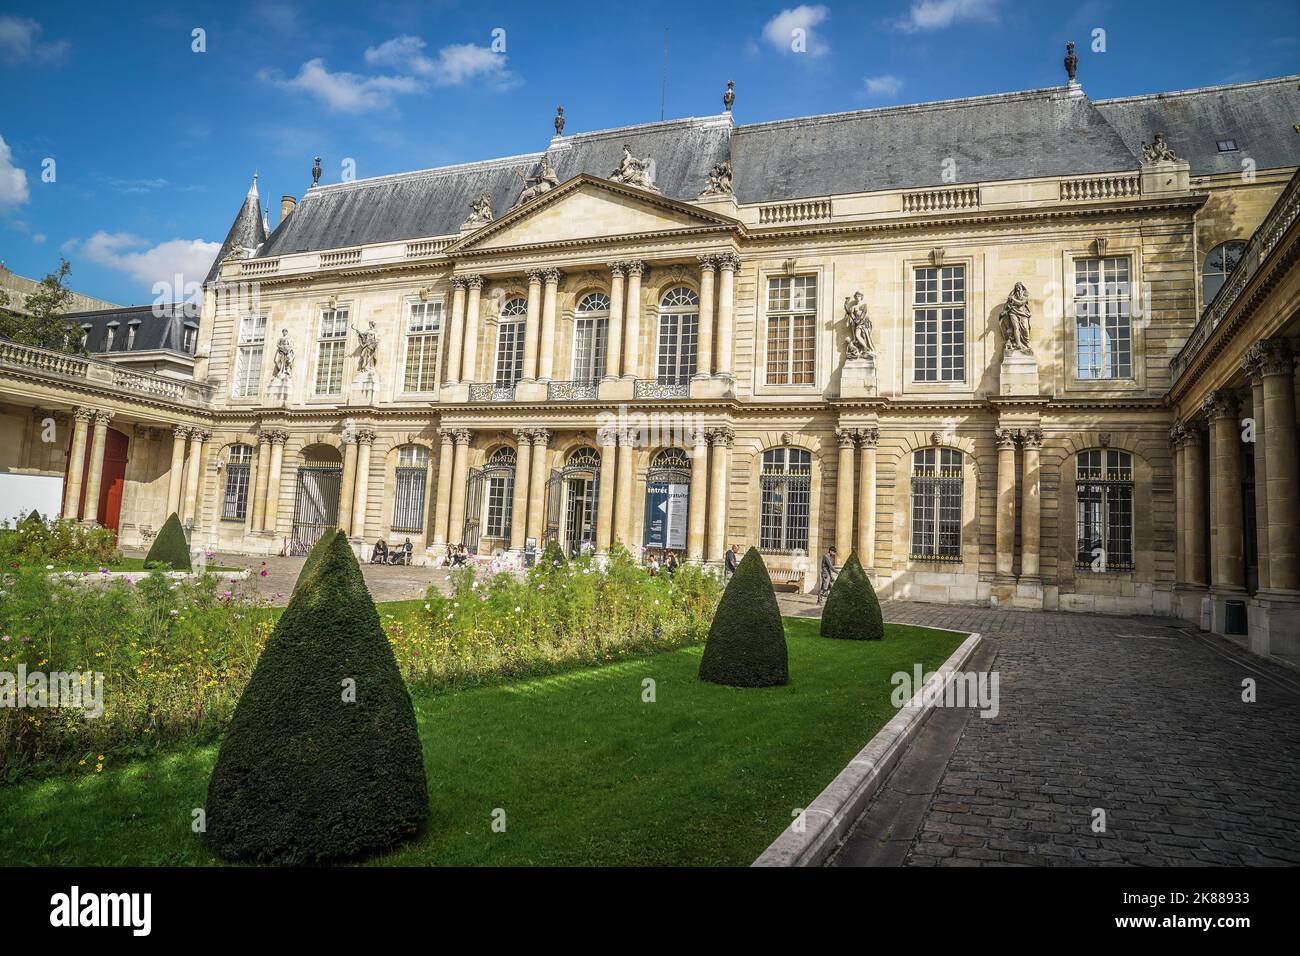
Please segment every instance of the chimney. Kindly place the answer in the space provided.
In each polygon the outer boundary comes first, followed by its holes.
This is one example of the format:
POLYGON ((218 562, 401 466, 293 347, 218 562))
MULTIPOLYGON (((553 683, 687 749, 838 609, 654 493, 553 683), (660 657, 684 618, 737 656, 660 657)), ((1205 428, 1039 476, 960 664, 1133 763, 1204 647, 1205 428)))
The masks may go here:
POLYGON ((280 219, 281 224, 287 220, 296 206, 296 199, 290 195, 284 195, 281 200, 280 219))

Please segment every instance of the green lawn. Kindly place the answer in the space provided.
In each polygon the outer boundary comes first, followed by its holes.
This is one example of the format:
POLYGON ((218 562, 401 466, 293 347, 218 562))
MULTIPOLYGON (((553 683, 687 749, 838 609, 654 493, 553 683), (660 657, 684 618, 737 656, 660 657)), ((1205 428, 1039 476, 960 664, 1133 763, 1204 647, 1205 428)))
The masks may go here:
MULTIPOLYGON (((749 864, 790 822, 793 810, 807 805, 892 715, 890 675, 920 662, 928 671, 937 668, 964 638, 959 634, 891 624, 883 643, 820 639, 817 620, 787 618, 791 683, 776 689, 732 689, 698 681, 700 646, 545 678, 415 698, 432 803, 427 830, 418 840, 374 862, 395 865, 576 865, 749 864), (655 680, 656 702, 641 702, 644 678, 655 680), (506 832, 492 832, 493 810, 505 810, 506 832)), ((216 748, 208 746, 150 758, 78 779, 55 778, 0 790, 0 864, 148 865, 217 863, 191 828, 192 810, 203 805, 216 748)))

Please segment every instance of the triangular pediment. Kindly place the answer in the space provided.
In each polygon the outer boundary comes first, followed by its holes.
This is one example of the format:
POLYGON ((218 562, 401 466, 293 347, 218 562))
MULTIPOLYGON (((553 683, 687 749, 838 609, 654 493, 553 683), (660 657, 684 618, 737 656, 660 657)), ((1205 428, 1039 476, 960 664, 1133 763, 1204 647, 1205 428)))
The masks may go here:
POLYGON ((706 230, 728 230, 740 227, 738 220, 640 189, 583 174, 572 179, 463 237, 445 251, 450 255, 533 246, 561 245, 594 240, 627 238, 667 232, 706 230))

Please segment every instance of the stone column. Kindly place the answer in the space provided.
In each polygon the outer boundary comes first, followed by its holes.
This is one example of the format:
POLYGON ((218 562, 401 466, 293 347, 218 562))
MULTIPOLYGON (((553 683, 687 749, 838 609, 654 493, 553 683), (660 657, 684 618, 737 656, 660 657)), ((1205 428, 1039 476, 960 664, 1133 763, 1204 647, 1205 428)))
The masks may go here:
POLYGON ((1205 498, 1204 449, 1199 428, 1190 424, 1185 431, 1184 439, 1185 505, 1184 510, 1186 518, 1186 576, 1188 585, 1205 589, 1208 581, 1207 568, 1207 522, 1203 507, 1205 498))
POLYGON ((464 515, 468 475, 469 444, 473 434, 469 428, 458 428, 454 430, 455 450, 451 481, 450 511, 448 517, 448 542, 454 546, 463 543, 464 515))
POLYGON ((513 429, 516 442, 516 462, 512 498, 510 549, 516 552, 522 552, 525 545, 529 507, 529 496, 531 453, 531 429, 513 429))
POLYGON ((740 259, 735 253, 729 252, 717 257, 720 273, 717 308, 716 359, 717 375, 727 377, 732 377, 732 361, 734 326, 733 306, 734 300, 734 280, 740 266, 740 259))
POLYGON ((1020 580, 1037 584, 1040 574, 1040 521, 1041 509, 1040 486, 1040 451, 1042 444, 1042 432, 1038 429, 1029 429, 1022 433, 1022 488, 1021 557, 1020 580))
POLYGON ((448 332, 447 359, 447 366, 444 384, 453 385, 459 382, 461 375, 461 366, 463 350, 463 337, 465 317, 466 291, 467 284, 464 276, 454 276, 452 280, 453 290, 453 300, 448 332))
POLYGON ((621 361, 624 313, 624 288, 626 267, 624 263, 616 262, 609 265, 611 274, 610 311, 609 319, 606 364, 604 379, 609 380, 619 377, 622 365, 621 361))
POLYGON ((1013 574, 1014 560, 1015 513, 1015 433, 1011 429, 999 428, 995 431, 998 452, 997 483, 997 510, 995 526, 996 558, 996 574, 1001 577, 1009 577, 1013 574))
POLYGON ((1244 575, 1239 423, 1238 418, 1238 403, 1234 394, 1218 389, 1207 396, 1203 404, 1211 429, 1212 480, 1215 505, 1215 533, 1213 543, 1214 592, 1235 592, 1244 590, 1244 575))
POLYGON ((717 257, 713 255, 702 255, 697 257, 700 265, 700 289, 699 322, 697 356, 697 376, 708 376, 712 373, 713 338, 715 315, 714 301, 715 279, 717 268, 717 257))
POLYGON ((623 379, 636 379, 640 371, 640 360, 639 355, 640 333, 641 283, 646 267, 643 261, 636 260, 626 263, 627 281, 624 348, 623 379))
POLYGON ((874 567, 876 535, 876 473, 879 432, 877 427, 868 427, 860 430, 859 435, 859 517, 857 548, 859 559, 865 569, 869 570, 874 567))
POLYGON ((846 562, 853 547, 854 513, 854 453, 858 434, 852 429, 837 427, 835 431, 839 448, 835 510, 835 543, 837 560, 841 565, 846 562))
POLYGON ((272 533, 278 531, 278 516, 280 504, 280 493, 284 446, 288 436, 284 431, 270 431, 267 438, 271 443, 271 454, 267 487, 263 530, 272 533))
POLYGON ((607 553, 614 536, 613 529, 615 502, 617 496, 616 455, 618 432, 612 428, 600 428, 597 433, 597 440, 600 450, 600 468, 596 526, 596 551, 601 554, 607 553))
POLYGON ((692 434, 691 471, 691 480, 688 519, 688 544, 687 557, 690 562, 701 562, 704 557, 707 510, 708 504, 708 436, 704 429, 695 429, 692 434))
POLYGON ((74 410, 74 428, 65 485, 65 499, 62 515, 64 519, 73 520, 78 519, 87 445, 88 424, 94 420, 94 410, 82 407, 74 410))
POLYGON ((250 530, 255 533, 263 529, 270 469, 271 445, 269 433, 263 432, 258 435, 257 473, 253 494, 253 503, 250 530))
POLYGON ((528 281, 527 310, 525 328, 525 339, 524 362, 522 373, 522 379, 531 381, 537 379, 541 315, 542 284, 544 280, 544 270, 531 270, 527 272, 528 281))
POLYGON ((1257 343, 1249 348, 1241 365, 1250 380, 1252 397, 1251 417, 1253 421, 1253 450, 1258 591, 1270 588, 1270 553, 1268 507, 1268 467, 1266 453, 1267 436, 1266 413, 1262 367, 1265 355, 1257 343))
POLYGON ((481 305, 481 291, 485 281, 481 275, 467 275, 465 279, 467 291, 465 319, 465 326, 460 377, 463 382, 476 382, 478 378, 478 368, 477 349, 479 337, 479 328, 481 305))
POLYGON ((437 477, 436 510, 434 525, 434 548, 445 547, 448 543, 448 519, 451 508, 452 480, 456 428, 439 428, 441 443, 437 477))
POLYGON ((1175 581, 1180 588, 1185 582, 1187 575, 1187 523, 1189 510, 1185 495, 1186 483, 1184 439, 1185 429, 1181 423, 1175 423, 1170 432, 1170 441, 1173 452, 1175 476, 1174 484, 1175 494, 1175 581))
POLYGON ((101 488, 108 423, 113 417, 113 412, 97 410, 95 414, 90 451, 90 459, 86 482, 85 506, 83 512, 83 521, 90 523, 96 522, 98 517, 98 505, 101 488))
POLYGON ((544 428, 531 429, 532 455, 528 510, 528 537, 532 537, 537 543, 539 552, 543 545, 546 518, 545 509, 546 483, 548 476, 548 458, 547 451, 552 432, 544 428))
POLYGON ((632 506, 634 462, 635 449, 639 439, 639 432, 635 429, 625 429, 618 434, 617 469, 617 476, 616 480, 617 494, 614 505, 613 530, 613 537, 630 549, 632 538, 632 523, 635 513, 632 506))
MULTIPOLYGON (((173 443, 170 469, 168 475, 167 516, 175 513, 180 515, 182 483, 185 459, 185 448, 190 430, 187 426, 174 426, 173 431, 173 443)), ((261 526, 255 523, 255 530, 261 526)))
POLYGON ((1300 463, 1297 458, 1297 420, 1295 398, 1295 363, 1291 350, 1283 340, 1268 340, 1266 354, 1261 361, 1264 412, 1268 425, 1266 433, 1268 549, 1270 553, 1270 590, 1300 591, 1300 463))
POLYGON ((190 465, 187 472, 187 482, 185 497, 184 513, 181 517, 183 524, 187 519, 192 525, 196 527, 200 501, 203 444, 210 438, 210 433, 196 427, 191 431, 189 451, 190 465))
POLYGON ((538 378, 549 382, 553 377, 555 351, 557 298, 558 286, 562 276, 560 269, 549 268, 544 271, 544 291, 542 312, 538 378))
POLYGON ((731 448, 734 441, 734 430, 724 426, 711 430, 712 457, 709 496, 709 527, 707 557, 710 562, 722 561, 726 547, 727 495, 727 481, 731 448))
POLYGON ((344 427, 342 436, 344 453, 337 514, 337 527, 346 534, 350 534, 356 472, 357 450, 356 427, 349 421, 344 427))
POLYGON ((373 429, 361 428, 356 433, 357 454, 356 473, 352 511, 352 537, 364 542, 366 535, 366 513, 368 497, 368 487, 372 449, 376 434, 373 429))

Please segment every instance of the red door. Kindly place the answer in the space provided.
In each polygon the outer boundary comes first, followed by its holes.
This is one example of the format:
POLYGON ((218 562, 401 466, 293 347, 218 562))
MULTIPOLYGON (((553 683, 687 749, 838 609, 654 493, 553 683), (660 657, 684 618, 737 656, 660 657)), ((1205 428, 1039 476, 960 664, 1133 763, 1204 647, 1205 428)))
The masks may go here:
MULTIPOLYGON (((125 434, 112 428, 106 430, 104 462, 101 477, 97 516, 98 523, 113 530, 118 530, 129 439, 125 434)), ((85 517, 85 498, 87 492, 93 436, 88 436, 77 517, 85 517)))

